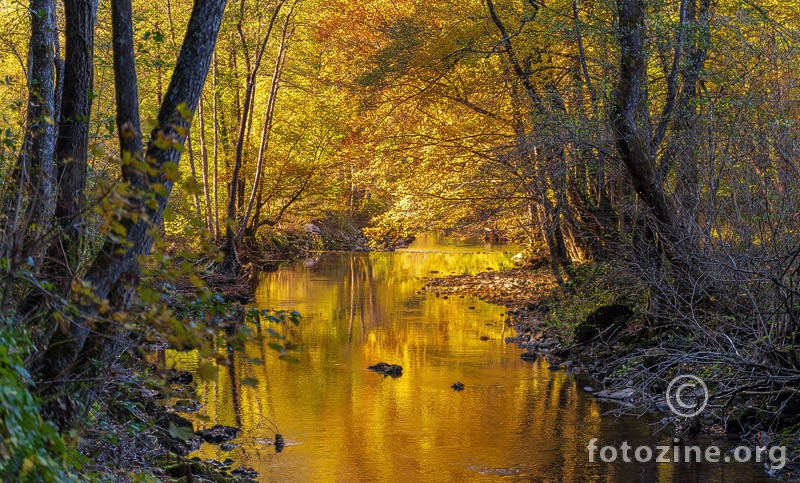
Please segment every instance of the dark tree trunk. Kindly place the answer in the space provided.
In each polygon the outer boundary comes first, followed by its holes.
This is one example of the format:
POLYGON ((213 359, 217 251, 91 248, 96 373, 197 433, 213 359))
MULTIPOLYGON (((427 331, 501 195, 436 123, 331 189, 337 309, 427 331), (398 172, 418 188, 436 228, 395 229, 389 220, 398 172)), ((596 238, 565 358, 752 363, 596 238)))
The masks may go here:
POLYGON ((65 66, 58 137, 56 149, 58 189, 55 210, 56 219, 61 230, 62 239, 51 246, 50 255, 56 267, 57 286, 67 288, 72 277, 72 268, 77 266, 85 235, 83 223, 84 191, 86 180, 89 137, 89 121, 92 107, 94 34, 96 4, 91 0, 64 0, 64 12, 66 24, 65 35, 65 66))
POLYGON ((31 215, 29 225, 34 224, 42 234, 48 233, 48 227, 54 214, 55 171, 56 117, 56 83, 54 75, 55 61, 55 50, 57 39, 56 6, 54 0, 31 0, 30 6, 31 18, 31 38, 29 46, 28 69, 28 80, 29 96, 26 123, 27 127, 18 161, 18 167, 21 192, 27 192, 31 197, 31 215))
POLYGON ((617 0, 617 6, 619 19, 618 34, 620 45, 620 69, 614 96, 614 102, 612 108, 612 120, 616 135, 617 149, 631 179, 633 187, 650 211, 657 222, 657 231, 668 252, 670 247, 670 240, 674 237, 675 219, 674 207, 664 188, 660 174, 656 168, 651 147, 651 129, 647 101, 647 55, 645 43, 645 0, 617 0))
MULTIPOLYGON (((84 238, 83 215, 83 204, 89 141, 89 121, 92 103, 93 61, 93 44, 95 9, 91 0, 65 0, 64 4, 66 53, 64 62, 55 62, 55 68, 61 68, 61 73, 54 87, 54 111, 58 111, 57 138, 55 148, 55 166, 57 186, 54 211, 59 237, 50 243, 41 271, 41 278, 53 286, 56 294, 65 295, 70 291, 74 267, 78 266, 84 238)), ((46 305, 47 296, 43 291, 35 289, 22 300, 16 311, 23 319, 37 312, 48 315, 46 305)), ((28 319, 35 322, 43 321, 52 326, 52 319, 35 316, 28 319)))

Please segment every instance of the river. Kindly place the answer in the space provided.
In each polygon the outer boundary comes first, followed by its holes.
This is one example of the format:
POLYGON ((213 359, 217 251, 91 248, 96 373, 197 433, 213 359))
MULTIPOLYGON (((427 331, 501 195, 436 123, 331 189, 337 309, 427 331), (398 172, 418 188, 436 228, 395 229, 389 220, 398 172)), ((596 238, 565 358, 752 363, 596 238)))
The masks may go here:
MULTIPOLYGON (((235 450, 225 452, 207 443, 195 454, 203 458, 230 459, 260 472, 259 481, 302 482, 574 481, 581 482, 651 481, 668 482, 726 481, 737 482, 769 481, 758 464, 662 463, 589 462, 587 442, 596 436, 599 446, 672 444, 668 427, 660 432, 656 417, 617 417, 602 414, 613 408, 599 403, 581 388, 588 382, 563 371, 551 371, 544 361, 532 363, 520 359, 520 349, 502 340, 513 333, 503 325, 505 308, 468 298, 445 298, 419 292, 425 277, 508 268, 515 247, 450 242, 424 236, 407 249, 389 253, 327 253, 264 275, 256 292, 256 307, 299 311, 304 317, 299 325, 275 328, 301 346, 297 363, 278 360, 277 353, 261 344, 252 344, 211 382, 199 382, 197 390, 208 423, 195 418, 196 428, 222 424, 242 428, 235 450), (392 379, 366 369, 381 361, 403 366, 403 376, 392 379), (281 453, 268 443, 275 433, 267 421, 276 423, 287 444, 281 453), (259 380, 253 387, 241 383, 246 377, 259 380), (450 388, 456 381, 465 384, 461 392, 450 388)), ((193 352, 167 351, 168 365, 192 372, 199 362, 193 352)))

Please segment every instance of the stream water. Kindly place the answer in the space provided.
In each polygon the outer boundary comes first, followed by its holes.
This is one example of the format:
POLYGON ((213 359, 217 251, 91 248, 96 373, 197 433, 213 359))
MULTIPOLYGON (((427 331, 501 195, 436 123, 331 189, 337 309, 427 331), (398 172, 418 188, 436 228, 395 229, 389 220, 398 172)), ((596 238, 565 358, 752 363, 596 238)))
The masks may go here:
MULTIPOLYGON (((663 463, 588 462, 587 442, 596 436, 600 446, 671 444, 669 428, 659 433, 656 418, 601 416, 612 407, 603 406, 581 389, 587 383, 574 375, 550 370, 545 362, 530 363, 520 359, 520 349, 503 341, 512 331, 503 325, 505 308, 468 298, 441 298, 418 292, 426 277, 507 268, 515 248, 447 242, 423 236, 408 249, 387 253, 327 253, 264 275, 256 294, 257 307, 298 311, 304 316, 299 326, 276 328, 302 346, 296 363, 283 362, 266 345, 252 344, 211 382, 199 382, 197 392, 208 422, 195 419, 196 428, 222 424, 242 428, 235 450, 227 452, 206 443, 195 455, 222 460, 229 458, 260 473, 259 481, 328 482, 548 481, 585 482, 645 481, 674 482, 725 481, 767 481, 761 464, 663 463), (391 379, 366 369, 381 360, 404 367, 403 376, 391 379), (275 421, 287 443, 280 454, 267 442, 275 435, 267 420, 275 421), (255 387, 240 383, 244 378, 259 379, 255 387), (457 380, 466 386, 460 393, 450 388, 457 380), (265 361, 255 365, 247 358, 265 361)), ((193 352, 167 351, 168 366, 193 371, 199 362, 193 352)))

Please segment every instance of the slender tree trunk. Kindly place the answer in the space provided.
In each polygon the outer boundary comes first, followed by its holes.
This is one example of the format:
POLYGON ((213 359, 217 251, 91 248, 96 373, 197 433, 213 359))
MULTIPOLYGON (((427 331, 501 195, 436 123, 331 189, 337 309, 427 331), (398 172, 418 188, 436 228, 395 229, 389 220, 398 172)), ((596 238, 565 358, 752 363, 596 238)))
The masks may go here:
POLYGON ((199 100, 198 108, 199 128, 199 136, 202 166, 204 204, 204 208, 206 220, 206 224, 209 236, 213 236, 214 230, 211 206, 210 183, 209 176, 209 163, 207 146, 205 133, 204 110, 204 103, 202 95, 199 100))
POLYGON ((192 195, 195 214, 198 218, 202 217, 198 192, 196 188, 197 179, 193 148, 191 138, 191 128, 186 138, 188 159, 190 170, 190 174, 193 186, 192 187, 193 191, 192 195))
POLYGON ((240 243, 246 230, 260 184, 261 176, 263 168, 263 164, 269 142, 270 135, 273 123, 273 116, 279 88, 282 71, 282 67, 285 59, 287 49, 286 44, 289 35, 289 24, 297 2, 295 2, 288 13, 284 20, 279 47, 274 66, 270 89, 262 130, 255 177, 248 203, 241 223, 237 233, 235 243, 240 243))
POLYGON ((249 112, 255 90, 255 79, 268 41, 274 26, 275 21, 285 0, 281 0, 275 7, 265 36, 248 75, 242 114, 240 118, 233 169, 229 192, 227 215, 226 240, 221 250, 224 254, 224 261, 216 267, 219 272, 237 274, 240 268, 236 246, 234 228, 230 225, 235 223, 236 213, 236 206, 239 178, 242 164, 243 150, 249 112))
POLYGON ((697 220, 697 212, 700 199, 699 174, 696 156, 696 151, 699 144, 699 137, 696 131, 698 111, 693 102, 698 97, 698 84, 705 61, 710 40, 708 27, 710 0, 701 0, 699 7, 696 0, 686 0, 685 15, 686 29, 697 33, 688 36, 693 39, 686 49, 686 58, 680 70, 683 83, 675 108, 672 135, 665 149, 659 166, 660 174, 665 178, 676 163, 678 171, 675 186, 676 196, 680 210, 681 220, 687 223, 686 230, 692 232, 697 220))
POLYGON ((214 229, 213 236, 215 240, 219 240, 220 236, 218 187, 219 173, 218 166, 219 144, 219 129, 218 106, 217 77, 218 73, 217 56, 215 52, 213 60, 213 70, 212 85, 213 95, 212 102, 213 124, 213 181, 214 229))

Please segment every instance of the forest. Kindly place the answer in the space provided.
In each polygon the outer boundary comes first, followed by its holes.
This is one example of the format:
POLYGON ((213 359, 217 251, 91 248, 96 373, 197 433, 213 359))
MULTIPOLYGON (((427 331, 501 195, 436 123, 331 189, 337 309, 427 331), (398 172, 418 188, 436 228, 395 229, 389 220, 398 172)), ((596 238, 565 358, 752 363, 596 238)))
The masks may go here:
MULTIPOLYGON (((7 481, 102 481, 111 462, 89 456, 83 446, 112 432, 104 424, 113 419, 129 430, 160 427, 159 444, 174 450, 186 437, 178 421, 156 411, 138 389, 158 393, 165 376, 145 355, 155 343, 199 352, 205 361, 198 374, 211 379, 226 362, 220 351, 241 349, 246 340, 262 337, 290 364, 296 345, 275 331, 255 331, 249 322, 302 324, 297 313, 249 309, 246 301, 259 272, 318 250, 394 250, 426 232, 523 244, 523 263, 544 273, 554 285, 540 307, 540 321, 570 349, 597 339, 592 317, 598 307, 625 307, 633 313, 618 346, 602 356, 631 371, 624 384, 649 395, 664 392, 663 381, 685 369, 704 376, 714 405, 779 437, 794 439, 800 430, 800 169, 800 4, 775 0, 469 0, 328 0, 208 0, 151 2, 143 0, 0 0, 0 67, 0 226, 0 479, 7 481), (156 422, 130 415, 149 411, 156 422)), ((136 458, 119 464, 133 481, 156 481, 136 458)))

